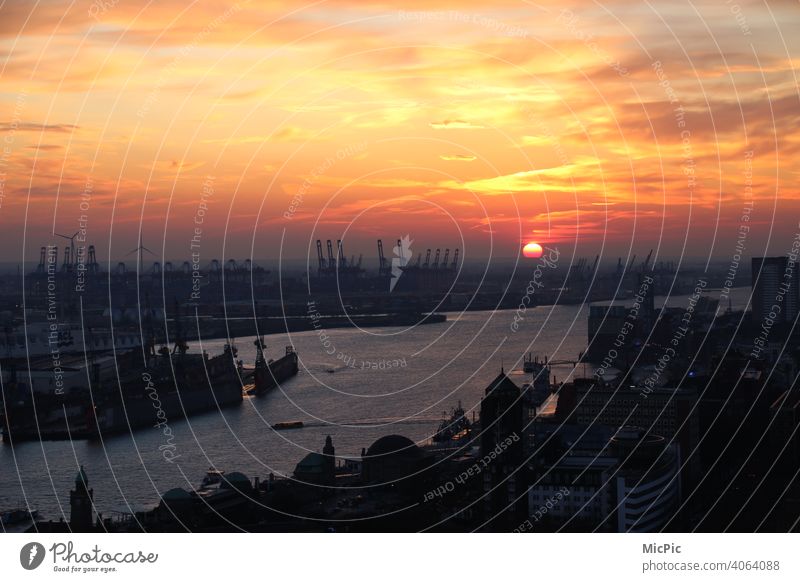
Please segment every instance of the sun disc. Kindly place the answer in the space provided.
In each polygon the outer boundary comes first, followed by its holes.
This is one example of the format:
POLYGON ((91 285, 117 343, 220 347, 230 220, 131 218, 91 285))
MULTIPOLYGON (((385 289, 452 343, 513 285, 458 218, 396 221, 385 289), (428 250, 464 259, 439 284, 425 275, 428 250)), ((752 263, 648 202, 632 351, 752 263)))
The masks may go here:
POLYGON ((523 255, 527 258, 539 258, 542 256, 543 250, 542 246, 535 242, 528 242, 523 248, 523 255))

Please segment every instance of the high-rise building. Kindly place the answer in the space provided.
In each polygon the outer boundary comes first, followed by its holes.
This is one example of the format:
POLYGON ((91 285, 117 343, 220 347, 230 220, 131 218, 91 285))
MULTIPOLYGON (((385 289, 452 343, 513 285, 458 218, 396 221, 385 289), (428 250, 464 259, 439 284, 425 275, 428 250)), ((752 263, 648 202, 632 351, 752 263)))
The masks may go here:
POLYGON ((797 263, 786 256, 778 257, 753 257, 751 263, 752 293, 752 310, 754 322, 760 323, 767 317, 773 318, 778 322, 793 321, 797 314, 800 301, 800 276, 796 273, 797 263))
POLYGON ((770 419, 767 438, 775 457, 774 472, 792 475, 800 464, 800 435, 797 429, 800 424, 800 394, 795 391, 787 390, 778 397, 770 407, 770 419))
POLYGON ((679 444, 681 448, 681 455, 685 458, 689 457, 696 447, 700 439, 699 416, 697 409, 698 395, 694 389, 665 386, 654 388, 644 396, 641 387, 598 382, 576 381, 576 405, 573 418, 578 424, 589 425, 600 424, 616 428, 626 425, 634 425, 665 437, 679 444))
POLYGON ((524 485, 525 481, 523 442, 524 404, 520 388, 502 371, 486 389, 480 408, 481 436, 480 444, 482 463, 487 467, 483 470, 486 518, 492 520, 492 529, 504 529, 508 526, 515 527, 527 515, 527 497, 524 485))
POLYGON ((614 476, 616 483, 616 511, 617 521, 616 532, 657 532, 668 526, 675 517, 681 499, 680 458, 679 447, 661 436, 652 434, 635 427, 623 427, 612 440, 612 449, 619 460, 619 467, 614 476))
POLYGON ((612 428, 601 425, 586 427, 579 425, 555 424, 538 428, 539 454, 533 461, 529 490, 529 529, 536 531, 583 531, 656 532, 672 523, 681 500, 680 458, 679 447, 662 436, 650 433, 638 427, 623 426, 609 438, 607 434, 612 428))

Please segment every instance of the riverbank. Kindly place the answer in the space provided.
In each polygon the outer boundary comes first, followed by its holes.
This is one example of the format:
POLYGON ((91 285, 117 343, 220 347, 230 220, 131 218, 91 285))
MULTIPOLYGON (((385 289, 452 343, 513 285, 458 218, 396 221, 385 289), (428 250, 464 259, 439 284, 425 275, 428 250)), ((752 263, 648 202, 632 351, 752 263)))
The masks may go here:
MULTIPOLYGON (((181 322, 180 333, 184 340, 191 341, 217 339, 305 332, 317 329, 395 327, 406 327, 447 322, 447 314, 441 313, 415 314, 411 313, 383 314, 349 316, 343 315, 326 316, 322 315, 315 319, 305 316, 269 317, 250 318, 240 317, 235 318, 197 317, 189 324, 185 320, 181 322)), ((177 326, 174 319, 168 319, 167 323, 172 340, 177 336, 177 326)), ((168 340, 163 333, 157 336, 158 341, 164 342, 168 340)))

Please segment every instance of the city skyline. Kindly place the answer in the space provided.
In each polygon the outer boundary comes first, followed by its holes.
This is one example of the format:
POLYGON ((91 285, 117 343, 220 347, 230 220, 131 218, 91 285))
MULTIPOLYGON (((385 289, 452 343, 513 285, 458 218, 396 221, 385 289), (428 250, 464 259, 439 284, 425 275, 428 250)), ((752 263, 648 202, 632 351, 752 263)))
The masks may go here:
MULTIPOLYGON (((606 577, 629 578, 628 572, 793 572, 789 551, 751 541, 748 553, 708 536, 681 538, 684 533, 800 532, 800 141, 799 0, 532 1, 370 0, 257 1, 0 0, 0 461, 0 532, 55 535, 120 533, 102 544, 126 543, 127 533, 441 533, 480 533, 488 550, 514 533, 563 533, 564 554, 600 568, 591 552, 608 543, 574 543, 570 533, 642 533, 652 537, 624 549, 606 577)), ((373 573, 403 547, 387 542, 383 554, 320 538, 308 548, 331 576, 354 576, 339 558, 354 555, 358 571, 373 573)), ((12 567, 32 570, 52 561, 54 573, 77 573, 89 553, 70 565, 73 541, 11 543, 12 567)), ((81 573, 106 573, 130 566, 115 559, 81 573)), ((244 545, 239 550, 260 559, 267 554, 244 545)), ((525 553, 496 559, 518 565, 525 553)), ((165 538, 140 536, 142 548, 165 538)))

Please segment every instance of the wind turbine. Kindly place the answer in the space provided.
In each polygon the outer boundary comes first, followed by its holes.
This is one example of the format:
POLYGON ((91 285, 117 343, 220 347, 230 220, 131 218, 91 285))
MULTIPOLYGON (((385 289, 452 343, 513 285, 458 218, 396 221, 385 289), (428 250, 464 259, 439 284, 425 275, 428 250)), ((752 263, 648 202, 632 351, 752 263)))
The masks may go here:
POLYGON ((54 232, 55 235, 70 241, 70 259, 73 263, 69 266, 72 267, 77 263, 75 252, 75 248, 74 241, 75 237, 80 233, 77 230, 72 236, 68 236, 63 234, 56 233, 54 232))
POLYGON ((140 230, 139 237, 139 243, 137 247, 129 252, 124 256, 128 256, 134 253, 138 253, 138 265, 137 276, 141 276, 142 272, 142 251, 146 251, 154 256, 158 256, 147 248, 143 246, 142 239, 142 234, 140 230))

